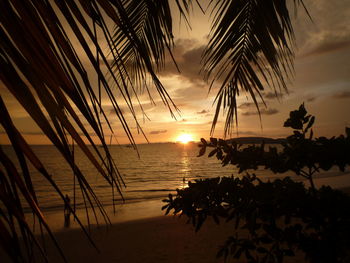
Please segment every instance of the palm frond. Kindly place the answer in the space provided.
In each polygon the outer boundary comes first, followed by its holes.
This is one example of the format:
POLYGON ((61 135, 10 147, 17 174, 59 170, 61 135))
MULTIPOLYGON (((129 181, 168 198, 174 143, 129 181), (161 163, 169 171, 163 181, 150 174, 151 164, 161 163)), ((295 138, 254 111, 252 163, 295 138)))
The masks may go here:
POLYGON ((164 64, 165 51, 168 50, 170 54, 173 46, 172 23, 172 18, 168 1, 143 0, 139 1, 133 0, 123 0, 117 7, 122 23, 115 26, 112 38, 113 50, 112 49, 114 73, 118 76, 118 80, 125 80, 131 91, 131 94, 137 97, 139 92, 145 90, 149 91, 149 87, 148 83, 152 82, 159 94, 161 99, 168 108, 174 117, 173 109, 178 110, 159 80, 156 74, 164 64))
MULTIPOLYGON (((222 83, 215 100, 217 105, 211 132, 213 134, 220 110, 226 111, 225 135, 231 132, 233 126, 237 121, 237 97, 242 91, 250 95, 259 112, 258 101, 259 96, 264 104, 261 93, 267 85, 276 90, 287 90, 288 77, 293 76, 293 60, 294 54, 292 49, 294 42, 294 36, 286 1, 274 0, 237 0, 211 1, 210 3, 213 9, 214 19, 209 43, 204 53, 202 70, 207 80, 212 79, 212 82, 220 80, 222 83)), ((298 3, 303 1, 293 1, 298 3)))
MULTIPOLYGON (((18 102, 62 155, 71 168, 80 187, 85 204, 91 208, 96 217, 98 211, 108 224, 109 219, 100 202, 81 170, 76 164, 67 138, 71 137, 98 171, 112 187, 113 196, 115 188, 120 194, 123 181, 115 165, 105 141, 105 132, 102 125, 104 119, 109 125, 109 130, 113 133, 102 104, 103 93, 109 99, 123 128, 131 143, 134 144, 134 139, 120 106, 121 102, 126 103, 136 120, 131 97, 127 93, 128 87, 125 81, 118 80, 107 60, 107 56, 97 41, 99 32, 105 35, 110 45, 110 34, 102 14, 107 14, 114 24, 123 28, 126 33, 131 25, 125 15, 121 1, 94 0, 68 1, 26 0, 26 1, 10 0, 0 1, 1 14, 0 19, 0 79, 4 86, 18 102), (109 81, 107 75, 117 84, 123 96, 117 99, 109 81), (97 138, 97 143, 103 147, 97 147, 96 142, 91 136, 91 129, 97 138), (98 79, 98 88, 91 81, 95 75, 98 79), (72 34, 77 42, 73 45, 71 41, 72 34), (86 70, 89 66, 93 67, 93 72, 86 70), (87 63, 81 61, 82 56, 87 59, 87 63), (78 49, 82 50, 83 55, 77 53, 78 49), (86 142, 93 146, 87 147, 86 142)), ((16 154, 20 169, 10 163, 14 162, 1 150, 0 162, 6 171, 1 170, 0 189, 1 214, 7 215, 0 221, 1 235, 1 244, 14 260, 20 261, 26 256, 12 253, 15 246, 7 246, 3 241, 9 238, 14 242, 18 242, 17 225, 22 229, 22 235, 30 249, 34 237, 26 224, 26 219, 23 211, 24 203, 31 209, 41 225, 50 233, 49 229, 35 194, 35 190, 27 166, 29 161, 50 184, 64 204, 64 194, 14 125, 5 102, 1 99, 1 115, 0 124, 7 134, 16 154)), ((147 66, 151 72, 153 61, 147 60, 147 66)), ((163 91, 164 100, 169 101, 168 95, 163 91)), ((147 53, 140 50, 141 57, 147 53)), ((157 78, 158 87, 163 88, 157 78)), ((89 221, 88 208, 87 215, 89 221)))

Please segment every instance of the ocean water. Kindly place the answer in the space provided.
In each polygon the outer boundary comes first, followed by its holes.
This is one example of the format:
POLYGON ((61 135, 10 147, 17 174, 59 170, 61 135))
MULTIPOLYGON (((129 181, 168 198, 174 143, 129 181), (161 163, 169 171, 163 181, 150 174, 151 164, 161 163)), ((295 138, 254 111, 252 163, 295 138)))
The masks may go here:
MULTIPOLYGON (((160 200, 166 198, 169 193, 174 193, 177 188, 186 187, 188 181, 193 181, 197 179, 224 176, 238 175, 237 170, 234 166, 230 165, 222 167, 220 162, 215 157, 209 158, 205 155, 201 157, 197 157, 199 149, 197 144, 193 143, 186 144, 168 143, 158 143, 156 144, 148 144, 138 145, 139 157, 135 150, 126 146, 120 145, 110 146, 110 151, 125 182, 126 186, 122 191, 126 203, 140 203, 152 200, 160 200)), ((57 150, 52 146, 32 146, 34 151, 42 161, 54 180, 60 187, 64 194, 68 194, 73 201, 74 195, 73 173, 71 169, 57 150)), ((100 201, 107 206, 112 205, 113 201, 112 190, 108 183, 100 176, 92 165, 77 148, 76 153, 76 161, 78 165, 95 192, 100 201)), ((63 202, 48 181, 44 178, 32 167, 30 167, 33 177, 33 182, 41 208, 45 211, 62 210, 63 206, 63 202)), ((261 169, 253 172, 263 179, 272 179, 287 175, 299 179, 292 173, 280 175, 272 174, 270 171, 261 169)), ((336 169, 332 169, 326 173, 322 173, 317 177, 326 178, 334 178, 344 174, 336 169)), ((80 191, 76 187, 75 196, 77 209, 85 206, 80 191)), ((3 146, 5 151, 14 159, 14 154, 11 146, 3 146)), ((116 193, 113 200, 118 204, 122 203, 121 197, 116 193)), ((350 179, 348 184, 350 187, 350 179)))

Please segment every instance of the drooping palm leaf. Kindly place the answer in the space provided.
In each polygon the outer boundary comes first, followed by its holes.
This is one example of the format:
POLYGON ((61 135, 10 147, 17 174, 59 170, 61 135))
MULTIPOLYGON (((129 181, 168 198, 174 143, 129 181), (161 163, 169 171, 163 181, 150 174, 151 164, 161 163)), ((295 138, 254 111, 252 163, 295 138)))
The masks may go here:
MULTIPOLYGON (((287 90, 286 82, 293 73, 293 49, 294 39, 293 30, 287 6, 290 1, 284 0, 229 0, 217 1, 211 0, 210 4, 213 9, 214 18, 210 40, 204 53, 203 64, 203 70, 206 79, 212 78, 212 82, 219 79, 222 83, 215 100, 217 105, 211 132, 213 133, 221 108, 226 111, 225 134, 230 133, 233 126, 237 120, 237 97, 241 92, 245 92, 251 97, 259 111, 257 98, 259 97, 264 102, 261 92, 268 86, 272 87, 275 91, 279 90, 287 90)), ((294 4, 303 2, 298 0, 293 0, 294 4)))
POLYGON ((172 57, 171 50, 173 46, 172 23, 172 18, 168 1, 142 0, 123 0, 118 10, 122 14, 126 24, 123 26, 115 25, 112 41, 115 48, 112 53, 114 59, 112 65, 119 80, 128 80, 128 85, 133 94, 137 96, 136 89, 144 90, 149 88, 148 79, 152 82, 160 95, 162 100, 168 107, 173 116, 172 106, 176 111, 177 109, 171 100, 168 101, 169 96, 156 75, 157 71, 163 66, 165 53, 167 49, 172 57))
MULTIPOLYGON (((128 93, 127 79, 123 80, 117 78, 107 61, 107 56, 98 43, 98 32, 103 32, 111 50, 119 49, 108 38, 111 34, 101 13, 106 14, 113 23, 129 33, 131 24, 122 2, 118 1, 96 0, 66 1, 28 0, 24 1, 14 0, 5 0, 0 2, 1 13, 0 18, 0 79, 3 84, 60 152, 70 166, 81 189, 83 198, 95 213, 96 206, 108 223, 108 218, 101 204, 84 175, 76 164, 67 138, 68 133, 99 172, 114 189, 121 193, 122 180, 112 159, 105 141, 105 132, 102 126, 102 118, 108 122, 101 100, 101 93, 105 94, 110 101, 123 128, 131 143, 135 142, 119 105, 121 101, 127 104, 132 114, 136 117, 133 109, 132 98, 128 93), (122 95, 121 99, 116 97, 107 75, 117 86, 122 95), (89 130, 93 131, 104 148, 98 148, 89 130), (100 90, 95 87, 90 80, 94 75, 98 77, 100 90), (82 50, 86 63, 82 63, 82 54, 77 53, 78 48, 82 50), (92 150, 85 145, 84 137, 92 146, 92 150), (87 70, 88 63, 93 68, 93 72, 87 70), (72 35, 76 43, 72 44, 72 35), (84 125, 85 120, 89 125, 84 125)), ((0 160, 6 172, 1 171, 0 195, 1 211, 4 216, 1 220, 1 241, 7 240, 10 235, 12 242, 18 241, 17 224, 21 230, 23 240, 29 240, 26 244, 30 247, 33 236, 26 224, 26 219, 23 210, 24 203, 31 208, 34 214, 49 232, 36 195, 27 166, 28 159, 49 182, 60 197, 65 202, 64 195, 13 124, 10 115, 1 119, 1 125, 7 134, 14 148, 22 170, 10 164, 10 159, 3 151, 0 160)), ((174 107, 153 71, 153 62, 146 51, 139 49, 139 57, 147 62, 145 71, 153 76, 164 102, 170 107, 174 107)), ((12 248, 1 242, 6 252, 16 260, 23 260, 25 255, 15 255, 12 248)), ((6 101, 1 107, 2 114, 7 112, 6 101)), ((139 42, 134 37, 133 42, 139 47, 139 42)), ((128 34, 128 38, 136 36, 128 34)))

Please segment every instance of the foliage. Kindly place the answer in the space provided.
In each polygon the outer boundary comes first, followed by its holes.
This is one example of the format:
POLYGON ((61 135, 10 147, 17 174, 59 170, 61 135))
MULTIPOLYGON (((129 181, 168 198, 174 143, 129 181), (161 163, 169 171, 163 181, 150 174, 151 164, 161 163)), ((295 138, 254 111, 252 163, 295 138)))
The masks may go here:
POLYGON ((350 241, 350 209, 350 197, 340 191, 334 190, 329 187, 323 187, 317 190, 306 189, 301 182, 296 182, 287 177, 281 180, 277 179, 272 182, 262 182, 255 176, 246 175, 241 179, 237 177, 229 177, 201 179, 189 184, 189 188, 179 189, 175 198, 170 194, 168 199, 163 201, 168 203, 163 207, 167 214, 172 210, 177 214, 186 215, 198 231, 207 217, 211 217, 218 223, 223 219, 227 222, 231 222, 233 234, 229 236, 225 243, 220 249, 217 256, 232 257, 236 259, 243 257, 250 263, 276 262, 282 262, 286 256, 294 256, 298 250, 304 252, 307 259, 312 263, 349 262, 348 246, 350 241))
POLYGON ((310 181, 311 188, 306 188, 303 183, 294 181, 288 177, 270 182, 263 182, 255 175, 251 176, 248 174, 242 177, 228 177, 198 180, 193 183, 189 182, 189 188, 179 189, 175 198, 170 194, 168 199, 163 201, 168 203, 163 207, 167 215, 172 209, 174 214, 183 214, 189 217, 197 232, 209 215, 218 223, 222 217, 228 222, 232 220, 234 235, 230 236, 220 250, 218 256, 238 258, 244 256, 248 262, 283 262, 284 256, 294 256, 297 251, 302 251, 310 262, 348 262, 350 258, 348 251, 348 245, 350 241, 350 196, 326 186, 316 189, 313 183, 313 174, 322 170, 329 170, 332 166, 336 166, 343 171, 350 162, 350 136, 348 127, 346 136, 333 137, 329 139, 322 137, 313 139, 312 126, 316 117, 307 114, 306 108, 302 104, 298 110, 292 111, 284 126, 294 128, 293 135, 287 137, 279 152, 275 146, 265 150, 265 145, 243 147, 234 141, 229 142, 212 138, 209 143, 203 138, 199 156, 204 155, 207 147, 215 148, 207 156, 216 156, 224 165, 231 164, 238 167, 240 173, 251 169, 255 170, 260 166, 270 170, 275 173, 283 173, 290 170, 310 181), (242 236, 242 230, 249 234, 242 236))
POLYGON ((201 141, 199 156, 204 155, 207 148, 215 148, 207 155, 210 157, 215 156, 221 161, 223 166, 230 164, 237 166, 239 173, 251 169, 255 170, 259 167, 263 167, 270 170, 275 173, 282 173, 291 171, 309 180, 312 187, 314 188, 313 183, 313 175, 321 170, 328 171, 331 167, 336 166, 343 172, 346 165, 350 165, 350 129, 346 127, 346 136, 342 135, 330 138, 322 137, 313 139, 313 132, 312 127, 316 117, 307 114, 303 103, 298 110, 290 112, 290 117, 285 121, 284 126, 294 128, 293 135, 287 137, 282 144, 282 150, 279 150, 275 147, 271 146, 267 147, 264 143, 257 145, 242 146, 234 141, 227 141, 220 139, 211 138, 209 143, 203 139, 201 141))

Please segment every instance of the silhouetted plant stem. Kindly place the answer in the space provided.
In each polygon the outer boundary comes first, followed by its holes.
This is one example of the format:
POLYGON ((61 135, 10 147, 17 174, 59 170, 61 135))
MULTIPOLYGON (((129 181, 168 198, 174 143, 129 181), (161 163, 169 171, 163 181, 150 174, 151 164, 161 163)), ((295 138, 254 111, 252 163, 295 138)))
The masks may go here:
POLYGON ((310 174, 308 177, 308 179, 310 183, 311 188, 313 193, 315 193, 316 188, 314 184, 312 175, 310 174))
POLYGON ((313 193, 315 193, 316 188, 314 184, 313 178, 312 174, 313 176, 313 173, 317 170, 312 171, 312 169, 313 168, 309 167, 309 179, 308 177, 310 184, 310 185, 312 189, 313 193))
POLYGON ((309 181, 310 185, 311 188, 313 193, 315 193, 316 188, 314 183, 313 178, 312 176, 314 172, 311 171, 311 168, 309 168, 309 172, 305 172, 304 170, 300 170, 300 175, 309 181))

